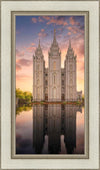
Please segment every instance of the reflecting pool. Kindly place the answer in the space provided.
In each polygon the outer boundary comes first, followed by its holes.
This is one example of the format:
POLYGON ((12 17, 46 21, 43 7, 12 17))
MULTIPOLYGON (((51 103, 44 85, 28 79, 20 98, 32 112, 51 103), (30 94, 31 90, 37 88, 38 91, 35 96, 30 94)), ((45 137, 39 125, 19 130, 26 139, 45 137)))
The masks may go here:
POLYGON ((50 104, 46 105, 34 105, 31 107, 25 106, 17 107, 16 110, 16 154, 84 154, 84 107, 76 105, 69 105, 53 104, 50 104))

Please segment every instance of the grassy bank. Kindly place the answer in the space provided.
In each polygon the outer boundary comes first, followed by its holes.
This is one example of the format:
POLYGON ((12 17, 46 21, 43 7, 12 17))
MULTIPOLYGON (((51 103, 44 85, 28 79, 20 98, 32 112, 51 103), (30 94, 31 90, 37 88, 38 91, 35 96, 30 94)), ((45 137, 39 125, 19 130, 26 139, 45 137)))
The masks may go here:
POLYGON ((19 89, 16 89, 16 105, 31 104, 44 104, 42 105, 51 104, 61 104, 68 105, 66 104, 71 105, 84 105, 84 96, 82 97, 82 101, 66 101, 54 102, 42 101, 38 102, 36 101, 32 101, 32 93, 31 92, 23 91, 19 89))
POLYGON ((66 104, 71 105, 84 105, 84 102, 82 101, 67 101, 55 102, 41 101, 39 102, 35 101, 31 103, 33 104, 37 104, 35 105, 41 104, 45 104, 43 105, 50 104, 61 104, 68 105, 66 104))

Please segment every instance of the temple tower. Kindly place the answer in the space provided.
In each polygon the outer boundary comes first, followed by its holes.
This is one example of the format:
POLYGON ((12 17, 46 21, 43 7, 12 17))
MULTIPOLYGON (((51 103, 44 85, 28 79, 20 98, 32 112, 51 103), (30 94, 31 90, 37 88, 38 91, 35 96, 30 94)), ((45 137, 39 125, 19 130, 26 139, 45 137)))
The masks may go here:
POLYGON ((33 101, 40 101, 44 100, 44 71, 45 65, 44 58, 40 44, 40 40, 39 39, 39 43, 37 48, 35 52, 35 55, 33 57, 33 101))
POLYGON ((54 33, 53 44, 52 42, 51 47, 49 53, 49 58, 48 63, 49 61, 48 66, 49 66, 48 69, 48 101, 61 101, 61 54, 58 44, 56 40, 56 31, 54 28, 54 33))
POLYGON ((76 57, 78 57, 74 55, 74 52, 72 47, 71 46, 71 42, 69 39, 69 45, 68 50, 66 55, 65 64, 65 100, 68 101, 75 101, 77 100, 77 96, 76 81, 76 57))

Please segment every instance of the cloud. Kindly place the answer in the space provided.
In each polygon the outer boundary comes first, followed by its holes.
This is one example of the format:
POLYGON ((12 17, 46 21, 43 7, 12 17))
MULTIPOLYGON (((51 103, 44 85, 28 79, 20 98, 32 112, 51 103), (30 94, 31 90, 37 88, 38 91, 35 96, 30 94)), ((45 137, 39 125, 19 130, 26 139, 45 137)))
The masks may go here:
POLYGON ((53 24, 66 26, 67 25, 68 25, 67 21, 66 21, 64 16, 54 16, 56 17, 52 16, 41 16, 41 18, 40 18, 42 21, 39 22, 43 22, 44 19, 45 20, 47 25, 53 24))
POLYGON ((32 53, 36 50, 36 47, 32 46, 34 47, 31 46, 29 47, 25 47, 27 52, 32 53))
POLYGON ((67 25, 69 24, 65 21, 64 17, 58 18, 60 17, 51 17, 47 23, 47 25, 53 24, 66 26, 67 25))
POLYGON ((69 18, 69 22, 71 25, 75 25, 80 26, 80 23, 76 21, 74 16, 69 18))
POLYGON ((35 46, 35 43, 31 43, 31 46, 35 46))
POLYGON ((84 64, 81 64, 80 69, 79 67, 80 71, 84 71, 84 64))
POLYGON ((21 59, 16 61, 18 62, 17 63, 21 65, 22 66, 30 66, 32 63, 32 61, 27 59, 21 59))
POLYGON ((77 52, 79 56, 84 56, 84 39, 81 35, 79 39, 78 37, 80 36, 77 36, 73 38, 72 41, 73 46, 76 52, 76 54, 77 52))
POLYGON ((27 66, 26 67, 31 65, 32 63, 32 61, 27 59, 23 59, 25 58, 21 59, 17 59, 16 62, 16 71, 17 71, 21 70, 23 66, 27 66))
POLYGON ((32 76, 24 74, 19 74, 21 75, 17 74, 16 75, 17 80, 28 79, 32 78, 32 76))
POLYGON ((40 18, 42 18, 46 20, 50 20, 51 17, 47 16, 43 16, 40 18))
POLYGON ((46 30, 42 29, 41 30, 38 34, 39 37, 43 38, 47 36, 48 34, 44 31, 46 30))
POLYGON ((75 23, 75 21, 73 17, 70 17, 69 20, 71 25, 74 25, 75 23))
POLYGON ((61 33, 60 35, 59 33, 57 36, 57 39, 61 39, 62 37, 61 33))
POLYGON ((68 30, 74 34, 78 33, 77 32, 76 30, 78 30, 74 27, 67 27, 68 30))
POLYGON ((41 32, 44 32, 46 30, 42 29, 41 28, 41 32))
POLYGON ((79 52, 81 55, 84 55, 84 43, 80 45, 79 52))
POLYGON ((67 27, 66 27, 68 31, 69 31, 74 34, 78 33, 79 34, 83 34, 84 36, 84 29, 79 28, 81 27, 75 26, 69 26, 67 27))
POLYGON ((24 48, 25 52, 32 53, 36 50, 36 44, 32 42, 33 43, 29 43, 31 44, 27 47, 24 46, 24 48))
POLYGON ((38 17, 38 21, 40 22, 44 22, 42 18, 43 17, 38 17))
POLYGON ((37 19, 33 17, 32 20, 33 23, 37 23, 37 19))
POLYGON ((56 29, 58 30, 58 31, 62 33, 64 30, 64 28, 62 27, 56 29))
POLYGON ((19 57, 25 56, 24 55, 24 51, 19 51, 17 48, 16 50, 16 56, 19 57))
POLYGON ((16 71, 17 71, 21 70, 21 66, 20 65, 16 63, 16 71))
POLYGON ((68 32, 67 35, 71 35, 71 32, 68 32))

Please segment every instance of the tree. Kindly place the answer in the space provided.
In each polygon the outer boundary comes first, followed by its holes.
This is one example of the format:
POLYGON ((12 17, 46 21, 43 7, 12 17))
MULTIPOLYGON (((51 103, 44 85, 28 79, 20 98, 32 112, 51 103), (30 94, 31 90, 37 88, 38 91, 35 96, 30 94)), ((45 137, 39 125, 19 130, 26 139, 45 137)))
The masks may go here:
POLYGON ((26 92, 24 92, 18 88, 17 90, 16 88, 16 99, 19 101, 17 103, 23 104, 27 103, 31 103, 32 99, 32 93, 30 92, 24 91, 26 92))

